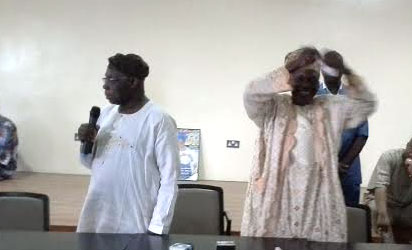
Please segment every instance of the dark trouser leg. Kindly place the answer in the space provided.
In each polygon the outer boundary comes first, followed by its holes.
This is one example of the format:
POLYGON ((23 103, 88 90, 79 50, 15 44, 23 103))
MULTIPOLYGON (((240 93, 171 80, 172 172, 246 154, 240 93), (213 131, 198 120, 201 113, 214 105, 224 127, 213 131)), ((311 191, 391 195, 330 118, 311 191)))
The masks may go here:
POLYGON ((345 203, 348 206, 355 206, 359 204, 360 194, 360 184, 353 184, 349 185, 342 185, 343 195, 344 195, 345 203))
POLYGON ((393 233, 394 239, 397 244, 411 244, 412 242, 412 234, 411 232, 412 228, 404 227, 392 226, 393 233))
POLYGON ((392 224, 394 238, 396 243, 403 244, 411 244, 412 242, 412 204, 409 205, 401 208, 399 207, 393 208, 393 217, 392 221, 393 225, 392 224))

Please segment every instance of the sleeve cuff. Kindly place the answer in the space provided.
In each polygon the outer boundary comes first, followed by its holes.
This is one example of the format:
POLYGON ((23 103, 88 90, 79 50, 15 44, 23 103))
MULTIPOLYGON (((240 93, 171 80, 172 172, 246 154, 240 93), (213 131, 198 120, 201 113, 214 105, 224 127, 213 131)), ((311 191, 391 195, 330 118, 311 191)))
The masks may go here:
POLYGON ((284 67, 282 67, 269 73, 269 77, 271 80, 273 88, 275 92, 285 92, 292 91, 293 88, 290 84, 290 76, 289 71, 284 67))
POLYGON ((162 235, 164 231, 164 227, 162 226, 161 226, 150 224, 148 230, 156 234, 161 235, 162 235))
POLYGON ((385 184, 387 183, 376 183, 373 185, 371 185, 367 187, 367 190, 374 190, 378 188, 387 188, 389 185, 389 183, 385 184))

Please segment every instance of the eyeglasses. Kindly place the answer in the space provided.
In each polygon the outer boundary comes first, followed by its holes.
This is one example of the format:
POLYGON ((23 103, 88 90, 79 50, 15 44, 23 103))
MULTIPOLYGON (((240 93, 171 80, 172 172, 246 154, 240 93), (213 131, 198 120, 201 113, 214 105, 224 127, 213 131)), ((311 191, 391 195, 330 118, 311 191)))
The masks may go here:
POLYGON ((103 83, 113 83, 118 82, 122 80, 126 80, 131 78, 127 77, 113 78, 111 78, 103 77, 102 79, 103 83))

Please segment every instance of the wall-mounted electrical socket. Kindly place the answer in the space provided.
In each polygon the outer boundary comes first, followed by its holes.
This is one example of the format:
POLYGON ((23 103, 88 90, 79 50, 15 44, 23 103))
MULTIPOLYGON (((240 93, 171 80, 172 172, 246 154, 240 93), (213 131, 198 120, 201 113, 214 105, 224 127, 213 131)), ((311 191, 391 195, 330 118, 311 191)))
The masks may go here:
POLYGON ((227 148, 239 148, 240 146, 240 141, 234 140, 227 140, 227 145, 226 143, 227 148))

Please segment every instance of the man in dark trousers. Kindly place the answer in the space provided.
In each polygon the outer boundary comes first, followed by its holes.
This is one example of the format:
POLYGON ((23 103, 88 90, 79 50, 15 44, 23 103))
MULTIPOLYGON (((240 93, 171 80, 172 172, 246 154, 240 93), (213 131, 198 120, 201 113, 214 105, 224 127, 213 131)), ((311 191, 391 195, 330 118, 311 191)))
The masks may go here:
MULTIPOLYGON (((349 206, 355 206, 359 204, 360 194, 360 185, 362 182, 360 158, 359 155, 367 141, 368 137, 368 121, 365 121, 355 128, 343 130, 341 140, 341 145, 338 157, 339 161, 339 165, 340 179, 346 205, 349 206)), ((324 56, 323 64, 321 68, 321 72, 324 80, 321 84, 317 94, 320 95, 325 95, 329 94, 334 95, 347 95, 346 91, 342 83, 342 76, 345 74, 344 69, 345 69, 342 56, 337 51, 328 51, 324 56)))

